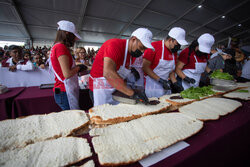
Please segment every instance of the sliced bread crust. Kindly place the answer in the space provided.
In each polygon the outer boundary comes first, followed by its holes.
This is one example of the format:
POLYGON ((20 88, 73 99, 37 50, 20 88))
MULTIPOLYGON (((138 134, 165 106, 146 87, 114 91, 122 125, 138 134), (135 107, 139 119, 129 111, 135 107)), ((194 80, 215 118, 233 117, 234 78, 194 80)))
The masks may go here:
MULTIPOLYGON (((167 111, 171 104, 166 102, 167 101, 159 100, 160 103, 155 105, 151 105, 137 104, 134 105, 130 104, 125 104, 121 103, 117 105, 114 105, 106 104, 94 107, 89 110, 90 119, 92 123, 97 124, 114 124, 131 120, 139 118, 143 116, 159 113, 165 111, 167 111)), ((150 98, 150 100, 156 100, 156 98, 150 98)))
POLYGON ((5 151, 9 149, 13 149, 26 146, 27 145, 36 142, 55 138, 68 136, 74 134, 74 132, 79 130, 79 129, 87 127, 89 123, 89 119, 84 111, 78 110, 68 110, 66 111, 56 113, 52 113, 43 115, 35 115, 22 118, 0 121, 0 150, 1 152, 5 151))
POLYGON ((247 88, 238 89, 241 90, 245 90, 249 92, 242 92, 234 91, 223 95, 224 97, 229 98, 235 99, 246 100, 250 100, 250 87, 245 87, 247 88))
POLYGON ((180 99, 172 99, 170 98, 174 96, 179 97, 181 97, 180 93, 176 93, 174 94, 161 96, 160 98, 161 100, 165 100, 166 101, 174 106, 178 106, 176 107, 180 106, 192 103, 193 102, 197 100, 194 99, 190 99, 186 98, 180 99))
POLYGON ((234 111, 242 105, 240 102, 228 99, 222 98, 218 98, 214 97, 212 98, 208 98, 204 100, 194 102, 191 104, 186 105, 179 108, 179 111, 182 113, 190 116, 200 120, 202 121, 215 120, 219 119, 220 116, 223 116, 234 111))
POLYGON ((48 140, 31 144, 23 148, 18 148, 14 150, 10 150, 5 152, 0 152, 0 166, 17 166, 21 167, 30 166, 39 166, 44 167, 51 166, 63 166, 73 164, 91 156, 92 155, 89 144, 88 145, 87 139, 82 138, 70 137, 63 137, 56 139, 48 140))
POLYGON ((95 152, 98 154, 98 158, 101 165, 110 166, 116 166, 129 164, 140 160, 155 152, 161 151, 162 149, 167 147, 177 142, 185 139, 199 132, 203 126, 203 122, 200 121, 193 118, 180 113, 163 113, 161 114, 151 115, 140 118, 129 122, 125 122, 113 125, 108 126, 104 128, 98 128, 90 130, 90 135, 93 136, 92 141, 94 148, 95 152))

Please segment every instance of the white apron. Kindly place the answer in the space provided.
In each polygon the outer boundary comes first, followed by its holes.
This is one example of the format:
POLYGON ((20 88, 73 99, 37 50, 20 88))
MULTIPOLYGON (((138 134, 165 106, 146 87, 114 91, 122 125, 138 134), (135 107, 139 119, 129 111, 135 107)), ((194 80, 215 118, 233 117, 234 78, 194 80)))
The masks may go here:
MULTIPOLYGON (((105 78, 106 77, 93 78, 91 75, 90 77, 92 78, 93 82, 93 92, 94 106, 96 106, 108 103, 114 105, 120 103, 112 99, 112 94, 115 90, 116 89, 112 87, 105 78)), ((126 42, 126 46, 124 60, 123 65, 119 68, 118 73, 123 79, 126 79, 130 73, 130 70, 126 68, 125 67, 127 57, 128 45, 128 39, 126 42)))
POLYGON ((140 79, 137 81, 135 81, 135 78, 133 74, 131 72, 127 78, 128 84, 129 85, 133 86, 132 87, 136 86, 134 87, 141 87, 139 88, 144 89, 144 73, 142 68, 143 62, 143 55, 135 59, 134 63, 129 67, 134 67, 138 72, 140 76, 140 79))
POLYGON ((195 69, 187 69, 183 70, 183 72, 187 77, 195 79, 195 83, 193 84, 189 84, 186 82, 182 80, 182 85, 184 89, 185 90, 191 87, 198 87, 199 85, 201 75, 205 70, 207 63, 208 62, 199 63, 197 60, 196 56, 194 54, 195 61, 196 61, 195 65, 195 69))
MULTIPOLYGON (((79 104, 79 90, 80 88, 79 89, 78 77, 76 73, 74 76, 73 76, 67 79, 62 80, 59 76, 55 71, 53 68, 52 64, 51 62, 51 66, 53 71, 55 75, 59 81, 63 82, 65 87, 68 100, 71 111, 73 109, 80 109, 79 104)), ((70 68, 76 67, 75 66, 75 62, 73 58, 73 60, 72 67, 70 68)), ((52 51, 51 52, 52 54, 52 51)))
MULTIPOLYGON (((169 75, 175 68, 174 54, 172 54, 172 56, 173 60, 164 60, 164 40, 162 40, 162 55, 156 68, 153 70, 155 74, 156 74, 161 78, 168 81, 169 75)), ((158 97, 162 96, 166 94, 171 94, 171 90, 165 90, 159 82, 155 80, 148 76, 146 76, 146 81, 145 92, 148 98, 153 97, 158 97)))
POLYGON ((243 77, 247 79, 250 79, 250 60, 247 60, 243 66, 242 71, 242 73, 241 77, 243 77))

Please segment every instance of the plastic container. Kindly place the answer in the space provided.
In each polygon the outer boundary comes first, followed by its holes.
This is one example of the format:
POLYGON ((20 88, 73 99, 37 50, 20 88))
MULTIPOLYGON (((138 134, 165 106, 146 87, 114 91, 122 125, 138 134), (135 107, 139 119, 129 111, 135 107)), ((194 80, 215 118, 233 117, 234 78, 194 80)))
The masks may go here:
POLYGON ((235 89, 237 86, 236 82, 233 80, 226 80, 222 79, 210 78, 210 83, 213 87, 213 89, 221 91, 227 91, 235 89))

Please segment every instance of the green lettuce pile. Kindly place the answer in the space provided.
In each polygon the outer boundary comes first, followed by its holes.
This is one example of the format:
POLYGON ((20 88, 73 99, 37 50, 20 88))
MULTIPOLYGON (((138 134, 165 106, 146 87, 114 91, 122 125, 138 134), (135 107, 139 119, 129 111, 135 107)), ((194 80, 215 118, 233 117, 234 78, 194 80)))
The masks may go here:
POLYGON ((180 93, 181 97, 191 99, 195 99, 199 100, 202 96, 203 97, 215 94, 216 93, 212 90, 212 86, 206 86, 202 87, 195 87, 197 88, 192 87, 183 91, 180 93))
POLYGON ((238 92, 244 93, 248 93, 250 91, 246 90, 235 90, 238 92))
POLYGON ((233 76, 228 73, 224 73, 219 70, 215 70, 210 76, 210 78, 220 79, 229 80, 234 80, 233 76))

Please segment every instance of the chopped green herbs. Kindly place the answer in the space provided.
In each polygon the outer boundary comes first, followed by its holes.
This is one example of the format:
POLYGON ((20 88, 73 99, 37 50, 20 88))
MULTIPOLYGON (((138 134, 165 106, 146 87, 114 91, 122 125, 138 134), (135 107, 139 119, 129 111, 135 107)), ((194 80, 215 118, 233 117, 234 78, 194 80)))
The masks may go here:
POLYGON ((183 98, 195 99, 199 100, 200 98, 201 97, 202 97, 215 94, 215 93, 212 89, 211 90, 212 86, 205 86, 203 87, 195 87, 197 88, 192 87, 183 91, 180 93, 183 98))
POLYGON ((219 70, 215 70, 210 76, 212 78, 220 79, 229 80, 234 80, 233 76, 227 73, 224 73, 219 70))
POLYGON ((244 93, 248 93, 250 91, 246 90, 235 90, 238 92, 244 93))

